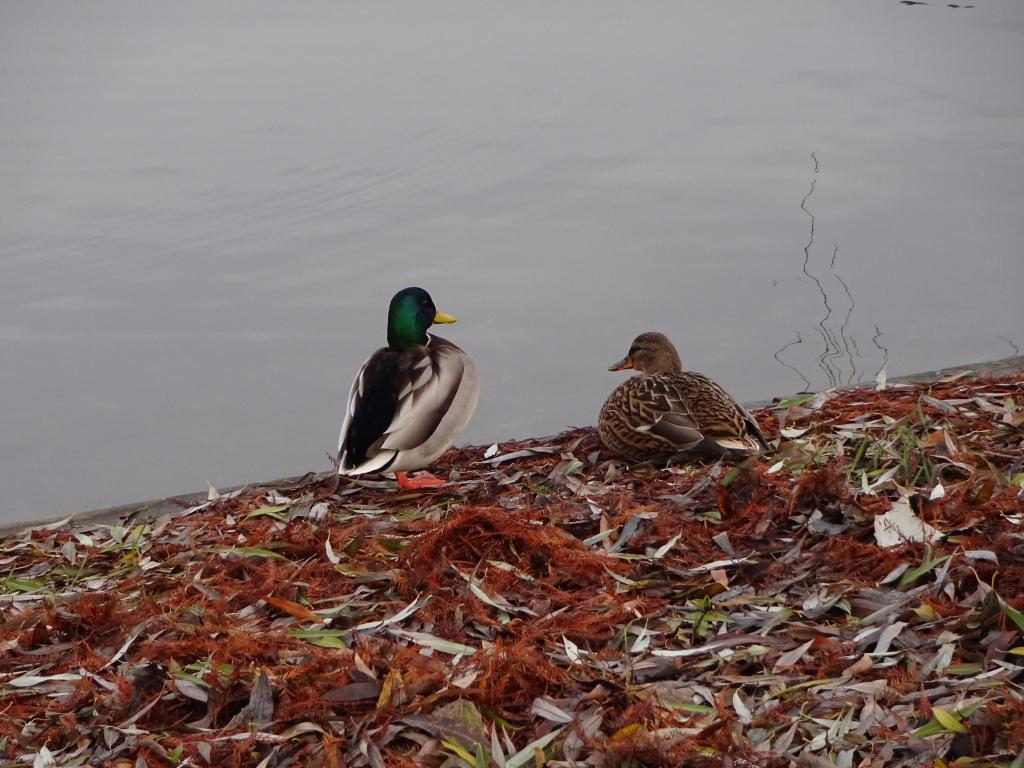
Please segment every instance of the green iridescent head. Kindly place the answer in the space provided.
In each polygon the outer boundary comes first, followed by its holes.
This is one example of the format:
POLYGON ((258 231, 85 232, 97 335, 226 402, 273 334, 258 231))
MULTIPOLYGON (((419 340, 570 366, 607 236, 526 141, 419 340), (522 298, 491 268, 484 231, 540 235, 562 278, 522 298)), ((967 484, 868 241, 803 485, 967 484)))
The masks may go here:
POLYGON ((454 323, 456 319, 450 315, 438 312, 429 294, 423 288, 409 287, 398 292, 392 299, 389 307, 387 337, 389 346, 400 351, 419 345, 427 344, 427 331, 432 324, 454 323))

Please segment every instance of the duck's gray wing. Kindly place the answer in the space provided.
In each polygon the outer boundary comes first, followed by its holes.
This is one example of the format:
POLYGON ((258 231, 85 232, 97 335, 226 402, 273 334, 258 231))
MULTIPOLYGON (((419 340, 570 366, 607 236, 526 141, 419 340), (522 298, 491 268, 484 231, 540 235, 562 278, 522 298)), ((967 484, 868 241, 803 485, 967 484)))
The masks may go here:
POLYGON ((387 428, 381 448, 393 450, 408 450, 424 444, 435 432, 447 413, 458 393, 466 370, 466 354, 452 344, 436 345, 432 343, 426 350, 427 354, 415 364, 403 380, 394 416, 387 428))

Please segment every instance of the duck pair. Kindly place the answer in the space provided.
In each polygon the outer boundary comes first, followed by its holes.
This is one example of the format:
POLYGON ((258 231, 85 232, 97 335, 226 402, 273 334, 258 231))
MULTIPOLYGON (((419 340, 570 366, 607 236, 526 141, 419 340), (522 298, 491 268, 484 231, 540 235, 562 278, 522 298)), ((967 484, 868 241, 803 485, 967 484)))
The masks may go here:
MULTIPOLYGON (((388 346, 377 350, 360 368, 350 389, 346 413, 339 440, 338 472, 347 476, 376 472, 394 472, 400 488, 435 487, 443 482, 426 472, 410 477, 405 473, 428 466, 448 449, 467 424, 477 406, 480 382, 472 359, 456 345, 427 331, 434 324, 454 323, 456 318, 438 311, 426 290, 413 287, 398 292, 390 302, 387 331, 388 346)), ((723 456, 740 456, 771 449, 754 420, 724 389, 703 374, 683 371, 678 353, 666 335, 649 331, 636 337, 626 357, 608 370, 636 370, 640 375, 632 377, 614 389, 599 412, 598 431, 603 444, 612 452, 635 461, 662 461, 723 456)))

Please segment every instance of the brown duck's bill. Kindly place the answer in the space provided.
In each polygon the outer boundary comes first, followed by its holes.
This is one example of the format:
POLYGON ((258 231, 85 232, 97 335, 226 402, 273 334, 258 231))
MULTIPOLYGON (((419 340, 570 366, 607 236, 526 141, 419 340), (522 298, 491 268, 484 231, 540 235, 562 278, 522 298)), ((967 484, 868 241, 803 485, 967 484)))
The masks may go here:
POLYGON ((609 366, 608 371, 617 371, 630 369, 634 368, 632 361, 627 357, 609 366))
POLYGON ((448 324, 455 323, 457 319, 453 316, 439 311, 437 311, 433 319, 433 324, 448 324))

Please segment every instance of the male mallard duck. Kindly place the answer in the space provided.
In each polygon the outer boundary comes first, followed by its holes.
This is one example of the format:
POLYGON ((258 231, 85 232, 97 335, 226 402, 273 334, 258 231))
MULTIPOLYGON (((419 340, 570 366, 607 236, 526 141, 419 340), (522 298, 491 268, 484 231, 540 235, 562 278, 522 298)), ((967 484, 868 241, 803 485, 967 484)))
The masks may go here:
POLYGON ((429 294, 421 288, 411 287, 398 292, 392 299, 389 308, 387 332, 388 346, 377 350, 360 368, 350 389, 346 413, 339 440, 338 474, 351 475, 388 471, 395 472, 400 486, 408 488, 440 485, 442 481, 425 472, 410 480, 404 472, 425 467, 445 452, 466 426, 477 405, 479 384, 476 368, 471 358, 456 345, 426 331, 434 323, 454 323, 456 318, 437 311, 429 294))
POLYGON ((631 459, 663 461, 674 457, 736 455, 771 449, 752 417, 714 381, 700 373, 684 372, 677 350, 665 335, 657 332, 645 332, 635 338, 626 357, 608 369, 614 371, 634 368, 640 375, 631 377, 614 389, 602 407, 598 422, 598 430, 602 441, 609 450, 631 459))

